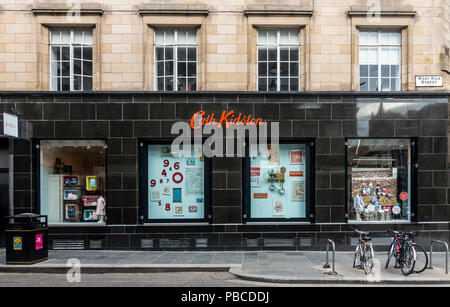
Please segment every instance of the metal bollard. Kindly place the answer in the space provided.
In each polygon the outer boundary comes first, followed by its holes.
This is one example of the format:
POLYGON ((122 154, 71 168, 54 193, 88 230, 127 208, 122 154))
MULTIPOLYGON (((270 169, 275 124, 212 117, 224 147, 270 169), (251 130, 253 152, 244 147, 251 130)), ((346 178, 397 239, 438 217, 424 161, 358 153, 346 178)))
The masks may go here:
POLYGON ((326 262, 323 266, 323 268, 330 268, 330 265, 328 261, 329 245, 331 244, 333 249, 332 264, 332 269, 329 273, 328 271, 328 275, 337 275, 337 273, 335 270, 335 244, 333 240, 328 239, 326 257, 326 262))
POLYGON ((428 269, 433 269, 432 264, 432 259, 433 247, 433 243, 438 243, 444 245, 446 249, 446 269, 445 271, 447 275, 448 273, 448 258, 449 248, 447 243, 443 241, 437 240, 433 240, 430 245, 430 258, 429 265, 428 269))

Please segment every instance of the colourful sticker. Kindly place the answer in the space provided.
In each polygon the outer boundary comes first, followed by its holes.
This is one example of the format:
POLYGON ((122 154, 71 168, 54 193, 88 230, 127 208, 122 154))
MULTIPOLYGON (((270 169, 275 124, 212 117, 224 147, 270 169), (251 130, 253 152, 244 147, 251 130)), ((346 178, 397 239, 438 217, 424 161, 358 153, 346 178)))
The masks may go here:
POLYGON ((409 197, 407 192, 401 192, 399 196, 399 197, 402 201, 406 201, 408 198, 409 197))
POLYGON ((268 193, 254 193, 254 195, 253 195, 255 199, 264 199, 268 198, 268 193))
POLYGON ((36 234, 35 237, 35 249, 38 250, 43 249, 43 234, 36 234))
POLYGON ((13 244, 14 250, 22 250, 22 237, 13 237, 13 244))

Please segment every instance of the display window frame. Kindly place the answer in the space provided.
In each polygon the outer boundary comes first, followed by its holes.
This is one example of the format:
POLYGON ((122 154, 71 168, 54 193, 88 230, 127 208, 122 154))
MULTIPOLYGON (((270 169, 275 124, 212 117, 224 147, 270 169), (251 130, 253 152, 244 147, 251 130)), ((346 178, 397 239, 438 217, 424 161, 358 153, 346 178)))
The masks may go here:
MULTIPOLYGON (((170 145, 173 141, 173 139, 143 139, 139 141, 139 159, 140 181, 140 194, 139 219, 141 224, 172 224, 195 223, 205 223, 212 224, 212 218, 212 159, 204 156, 204 168, 203 172, 204 184, 204 216, 200 218, 176 218, 172 219, 162 218, 149 218, 149 185, 146 183, 149 182, 148 165, 148 145, 170 145)), ((202 145, 203 147, 204 140, 203 139, 202 145)))
MULTIPOLYGON (((242 160, 242 171, 243 185, 242 192, 243 214, 243 223, 256 223, 260 222, 265 223, 293 223, 314 223, 315 221, 315 156, 315 139, 305 139, 279 138, 279 145, 285 144, 306 145, 305 162, 305 168, 306 172, 305 181, 305 189, 306 193, 305 202, 305 218, 269 217, 251 217, 251 178, 250 174, 251 170, 251 160, 249 154, 249 146, 245 146, 245 156, 242 160)), ((266 144, 270 144, 270 140, 268 140, 266 144)), ((247 138, 246 144, 248 144, 248 140, 247 138)))
POLYGON ((358 137, 346 137, 344 142, 345 152, 345 202, 344 206, 345 220, 345 224, 383 224, 387 225, 394 224, 405 224, 418 223, 417 191, 418 157, 418 149, 417 145, 418 139, 417 137, 358 137), (356 139, 367 140, 392 140, 396 139, 401 140, 410 140, 411 155, 410 170, 410 190, 408 194, 410 205, 410 220, 373 221, 355 220, 350 219, 350 214, 349 210, 352 200, 348 177, 349 173, 349 167, 348 140, 358 140, 356 139))
POLYGON ((108 199, 109 190, 108 188, 109 184, 108 179, 108 140, 105 138, 88 139, 80 138, 40 138, 38 139, 32 139, 32 152, 34 164, 35 176, 34 182, 35 189, 34 194, 36 206, 36 212, 40 213, 42 209, 41 200, 41 184, 40 180, 41 176, 41 162, 40 158, 41 142, 44 141, 87 141, 85 142, 94 141, 99 141, 104 143, 105 157, 105 186, 104 193, 106 201, 106 206, 105 210, 106 214, 104 223, 95 223, 82 221, 80 222, 63 222, 65 221, 49 223, 48 227, 56 227, 60 226, 69 227, 104 227, 108 225, 108 210, 109 212, 108 199))

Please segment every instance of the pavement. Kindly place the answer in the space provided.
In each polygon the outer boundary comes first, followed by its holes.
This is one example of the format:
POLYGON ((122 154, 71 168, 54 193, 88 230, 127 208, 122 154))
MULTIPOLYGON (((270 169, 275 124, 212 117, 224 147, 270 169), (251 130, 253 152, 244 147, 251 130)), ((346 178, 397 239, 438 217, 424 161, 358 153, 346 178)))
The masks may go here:
POLYGON ((353 258, 353 252, 336 252, 335 263, 335 275, 330 275, 331 268, 323 268, 325 261, 325 252, 321 251, 124 251, 102 250, 49 250, 49 260, 30 265, 5 265, 6 258, 4 249, 0 249, 0 273, 30 273, 53 274, 65 274, 72 268, 74 263, 80 265, 81 274, 140 273, 186 272, 228 272, 243 280, 271 283, 300 284, 372 284, 376 283, 391 284, 445 284, 450 285, 450 275, 445 273, 445 253, 439 252, 433 252, 433 269, 428 269, 419 274, 415 273, 408 276, 403 276, 400 270, 390 265, 388 269, 384 268, 386 252, 375 252, 373 275, 365 275, 364 270, 352 268, 353 258))

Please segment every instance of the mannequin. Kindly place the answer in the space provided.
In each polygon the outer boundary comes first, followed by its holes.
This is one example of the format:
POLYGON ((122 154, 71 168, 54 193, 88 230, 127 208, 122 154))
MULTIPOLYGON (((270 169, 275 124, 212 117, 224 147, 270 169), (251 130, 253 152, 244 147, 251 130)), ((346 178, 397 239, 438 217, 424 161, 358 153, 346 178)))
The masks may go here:
POLYGON ((97 201, 97 207, 96 214, 98 217, 98 223, 104 223, 105 221, 105 207, 106 203, 104 198, 102 197, 104 196, 99 196, 98 200, 97 201))

